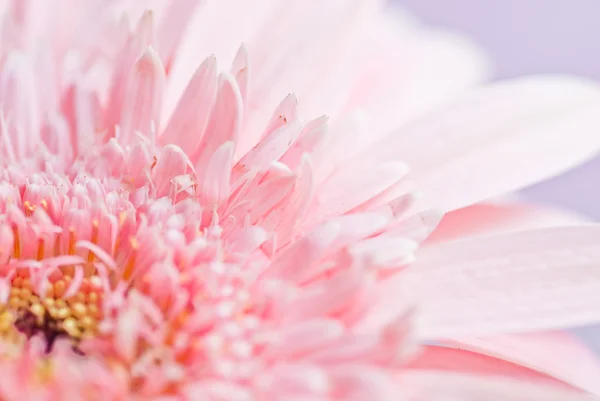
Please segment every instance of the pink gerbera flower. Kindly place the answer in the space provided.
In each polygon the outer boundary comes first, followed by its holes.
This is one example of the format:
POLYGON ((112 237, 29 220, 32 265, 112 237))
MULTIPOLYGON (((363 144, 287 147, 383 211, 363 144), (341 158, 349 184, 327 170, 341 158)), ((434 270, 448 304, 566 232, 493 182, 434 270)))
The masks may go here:
POLYGON ((573 78, 533 78, 481 88, 438 111, 422 115, 480 78, 484 64, 469 46, 458 39, 392 25, 378 14, 379 1, 242 1, 156 1, 156 14, 142 10, 150 4, 137 1, 59 1, 51 3, 11 0, 2 2, 0 114, 2 169, 0 173, 0 400, 393 400, 403 397, 417 399, 555 400, 591 399, 595 360, 563 334, 546 334, 547 345, 571 352, 565 363, 577 361, 579 372, 543 358, 524 337, 474 339, 465 337, 567 326, 600 319, 597 285, 581 278, 599 271, 586 263, 598 256, 592 244, 598 228, 557 229, 446 243, 465 233, 435 237, 414 255, 439 222, 442 212, 454 210, 556 174, 593 154, 600 144, 600 88, 573 78), (431 340, 459 344, 467 349, 417 346, 431 340), (397 39, 410 58, 388 54, 397 39), (296 97, 285 93, 297 89, 307 117, 300 117, 296 97), (530 354, 515 353, 506 346, 512 342, 515 350, 529 344, 530 354), (402 124, 402 130, 388 135, 388 128, 402 124), (212 50, 229 68, 218 67, 212 50), (556 296, 568 298, 568 305, 555 302, 556 296), (568 258, 574 252, 589 259, 568 258), (113 25, 115 15, 126 16, 113 25), (132 30, 127 15, 136 21, 132 30))

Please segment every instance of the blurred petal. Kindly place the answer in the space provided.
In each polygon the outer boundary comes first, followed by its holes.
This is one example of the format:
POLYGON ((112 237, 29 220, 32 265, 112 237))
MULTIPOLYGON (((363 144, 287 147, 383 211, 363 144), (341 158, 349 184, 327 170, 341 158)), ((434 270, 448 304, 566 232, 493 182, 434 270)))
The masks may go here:
POLYGON ((574 335, 568 332, 557 331, 553 332, 487 337, 472 337, 452 339, 450 343, 458 343, 461 349, 468 349, 480 353, 510 361, 550 375, 565 382, 594 394, 600 395, 600 362, 591 350, 585 346, 583 342, 574 335))
POLYGON ((407 365, 407 369, 434 371, 442 371, 454 373, 459 373, 492 376, 502 376, 507 378, 518 379, 529 382, 535 382, 541 385, 552 385, 564 388, 572 388, 572 387, 558 379, 542 372, 508 361, 491 356, 458 348, 449 348, 437 346, 427 346, 422 348, 418 355, 407 365))
POLYGON ((541 386, 535 383, 499 377, 491 377, 445 372, 408 371, 399 375, 397 383, 398 388, 413 389, 414 399, 439 401, 446 400, 475 401, 588 401, 598 400, 594 396, 570 390, 565 390, 552 386, 541 386))
POLYGON ((484 202, 453 211, 446 214, 436 229, 427 240, 428 243, 443 242, 470 237, 504 233, 534 229, 586 223, 586 219, 571 212, 546 206, 512 202, 484 202))
POLYGON ((402 291, 403 296, 420 301, 421 321, 420 336, 428 339, 467 335, 483 335, 487 333, 525 331, 567 327, 592 323, 600 320, 600 225, 545 229, 431 245, 422 248, 417 255, 417 260, 406 273, 394 283, 396 292, 402 291))
POLYGON ((356 62, 358 72, 353 74, 354 84, 346 107, 347 111, 357 108, 367 111, 371 118, 369 122, 374 126, 371 135, 384 134, 398 127, 410 119, 447 101, 471 86, 485 80, 489 75, 490 67, 484 54, 476 45, 466 38, 451 32, 425 26, 410 15, 397 7, 393 7, 382 14, 372 29, 356 62))
POLYGON ((552 76, 535 76, 486 86, 465 95, 449 106, 428 114, 378 143, 370 152, 369 159, 379 161, 400 158, 410 166, 411 172, 408 178, 413 180, 424 195, 418 204, 420 209, 439 207, 447 211, 452 210, 519 189, 560 173, 594 156, 600 145, 600 86, 592 81, 576 78, 552 76))

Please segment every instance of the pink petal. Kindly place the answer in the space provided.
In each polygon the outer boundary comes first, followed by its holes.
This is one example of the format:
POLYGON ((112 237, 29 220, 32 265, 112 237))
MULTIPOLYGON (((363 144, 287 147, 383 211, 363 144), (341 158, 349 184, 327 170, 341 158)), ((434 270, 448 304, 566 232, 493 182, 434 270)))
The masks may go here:
POLYGON ((227 199, 230 193, 230 180, 233 161, 234 145, 233 141, 228 141, 219 147, 212 156, 204 170, 199 181, 199 188, 200 194, 205 200, 211 204, 219 204, 227 199))
POLYGON ((249 253, 257 249, 267 238, 267 233, 261 228, 257 226, 251 226, 235 230, 233 234, 227 238, 228 245, 232 252, 249 253))
POLYGON ((531 229, 584 223, 585 219, 573 213, 544 206, 512 202, 487 202, 477 204, 453 211, 445 215, 439 225, 427 239, 427 243, 443 242, 475 236, 506 233, 531 229))
POLYGON ((281 159, 281 162, 293 169, 301 162, 302 158, 305 153, 310 153, 323 142, 328 132, 328 117, 323 116, 305 124, 299 135, 298 140, 292 145, 281 159))
MULTIPOLYGON (((509 378, 518 379, 529 382, 535 382, 541 385, 551 385, 566 388, 573 388, 559 379, 540 371, 492 356, 469 351, 461 348, 450 348, 435 346, 425 346, 418 352, 416 357, 407 364, 406 369, 434 371, 446 371, 454 373, 463 373, 480 375, 499 376, 509 378)), ((546 348, 546 352, 550 351, 546 348)))
POLYGON ((273 278, 282 278, 286 280, 293 280, 307 275, 313 266, 324 257, 336 239, 340 232, 340 224, 336 222, 330 222, 324 224, 311 232, 302 238, 296 241, 283 251, 274 259, 266 273, 266 277, 273 278))
POLYGON ((129 37, 126 43, 121 50, 116 60, 109 94, 109 99, 105 113, 105 127, 108 131, 109 136, 114 136, 115 125, 119 124, 122 118, 124 103, 130 89, 129 84, 134 67, 139 59, 140 53, 147 47, 153 45, 152 40, 153 34, 145 34, 143 33, 153 26, 153 16, 152 12, 146 12, 143 16, 137 30, 134 35, 129 37), (143 27, 150 27, 145 29, 143 27))
POLYGON ((301 123, 297 120, 288 122, 274 129, 239 161, 239 166, 247 170, 265 171, 273 162, 279 160, 294 142, 299 134, 302 127, 301 123))
POLYGON ((308 155, 304 155, 298 168, 295 184, 290 196, 284 208, 279 208, 271 213, 267 218, 277 222, 273 224, 277 230, 277 236, 280 246, 286 245, 292 238, 299 224, 306 212, 314 193, 314 186, 313 169, 312 164, 308 155))
POLYGON ((459 344, 461 348, 510 361, 550 375, 558 379, 596 395, 600 395, 600 385, 597 380, 600 375, 600 362, 595 354, 588 348, 574 335, 568 332, 558 332, 535 333, 519 335, 487 337, 469 337, 451 340, 451 343, 459 344))
POLYGON ((350 89, 345 78, 352 72, 347 67, 353 63, 352 55, 358 44, 357 39, 381 5, 380 1, 366 0, 334 0, 328 2, 327 7, 323 7, 318 1, 311 1, 278 3, 263 26, 248 44, 249 52, 252 56, 253 66, 250 93, 261 94, 250 98, 250 112, 244 124, 249 133, 241 138, 240 152, 244 152, 253 147, 260 139, 260 129, 265 126, 276 103, 291 90, 297 93, 300 99, 311 99, 310 103, 303 103, 303 110, 310 116, 316 116, 324 113, 333 115, 342 107, 346 94, 350 89))
POLYGON ((161 143, 172 143, 182 148, 190 155, 194 154, 205 133, 205 131, 217 93, 218 82, 217 71, 217 63, 215 57, 209 57, 199 66, 178 103, 161 138, 161 143))
POLYGON ((351 77, 353 83, 345 110, 349 112, 359 108, 365 111, 371 116, 370 125, 371 136, 379 136, 399 127, 404 123, 463 92, 467 88, 488 78, 490 67, 485 55, 476 45, 466 38, 449 31, 441 29, 433 29, 402 10, 393 3, 370 28, 371 32, 361 44, 360 52, 361 56, 351 77))
POLYGON ((380 142, 371 151, 369 160, 376 161, 401 159, 410 166, 411 172, 407 178, 414 180, 425 196, 419 202, 419 208, 439 207, 447 211, 465 206, 524 187, 560 173, 595 155, 600 145, 600 90, 596 83, 582 79, 547 76, 525 78, 495 84, 473 91, 447 106, 414 122, 380 142))
POLYGON ((227 74, 221 74, 219 88, 216 101, 211 113, 210 119, 206 129, 206 134, 203 138, 199 150, 198 155, 195 159, 196 171, 201 172, 208 163, 215 151, 223 144, 230 141, 235 144, 240 133, 243 110, 241 95, 238 87, 233 77, 227 74))
POLYGON ((38 102, 35 85, 34 72, 29 58, 24 54, 16 52, 11 52, 4 63, 0 80, 0 103, 2 115, 6 120, 7 134, 11 136, 12 147, 17 155, 23 157, 28 155, 39 145, 40 121, 38 102))
POLYGON ((600 321, 600 247, 597 239, 600 235, 600 226, 582 226, 580 227, 552 228, 431 245, 423 248, 417 253, 417 260, 404 275, 389 285, 391 289, 419 301, 421 316, 419 334, 426 339, 464 335, 481 335, 498 332, 528 331, 588 324, 600 321))
POLYGON ((168 72, 173 64, 175 56, 184 33, 189 24, 191 19, 194 15, 194 12, 201 2, 200 0, 179 0, 171 2, 162 19, 158 32, 158 48, 161 59, 165 61, 165 67, 168 72))
POLYGON ((414 399, 423 400, 435 400, 488 401, 590 401, 597 400, 596 396, 589 395, 573 390, 563 389, 557 386, 545 386, 525 381, 506 378, 448 372, 410 371, 408 370, 398 375, 396 383, 398 388, 413 395, 414 399))
POLYGON ((238 50, 236 55, 232 64, 232 70, 231 72, 235 78, 239 88, 242 99, 244 103, 247 101, 249 85, 249 68, 248 53, 246 48, 243 43, 238 50))
POLYGON ((274 357, 279 358, 303 358, 317 351, 328 348, 334 340, 339 338, 345 333, 345 328, 339 320, 323 318, 306 321, 302 321, 295 324, 290 324, 280 329, 278 336, 277 342, 270 347, 268 352, 272 352, 274 357))
POLYGON ((189 159, 184 151, 178 147, 173 145, 167 145, 162 150, 152 172, 153 178, 155 182, 156 192, 157 198, 166 196, 170 193, 172 186, 171 178, 174 176, 183 175, 191 168, 189 159))
POLYGON ((407 172, 407 166, 400 162, 389 162, 362 166, 358 170, 351 169, 341 170, 326 181, 318 193, 316 201, 309 211, 311 218, 319 219, 345 213, 364 203, 384 191, 395 183, 403 179, 407 172))
POLYGON ((146 136, 158 130, 163 95, 165 74, 164 69, 160 60, 155 52, 152 48, 147 48, 136 64, 133 75, 129 84, 129 88, 125 96, 120 125, 122 138, 118 138, 120 143, 129 144, 133 138, 134 132, 139 132, 146 136))

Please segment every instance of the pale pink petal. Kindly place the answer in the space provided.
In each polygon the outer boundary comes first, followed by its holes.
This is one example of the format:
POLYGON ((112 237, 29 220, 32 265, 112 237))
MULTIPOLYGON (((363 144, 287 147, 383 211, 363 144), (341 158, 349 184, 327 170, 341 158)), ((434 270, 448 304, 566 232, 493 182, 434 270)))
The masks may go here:
POLYGON ((334 221, 322 225, 307 235, 293 243, 274 259, 264 277, 275 278, 282 278, 288 280, 293 280, 306 275, 310 272, 314 265, 324 257, 336 239, 340 232, 340 224, 334 221))
POLYGON ((451 400, 470 401, 593 401, 598 398, 575 390, 564 389, 557 386, 541 386, 535 383, 507 378, 449 372, 407 371, 398 375, 396 383, 398 388, 413 396, 416 400, 439 401, 451 400))
POLYGON ((286 245, 288 241, 292 238, 294 231, 299 225, 299 223, 305 215, 311 200, 314 194, 314 186, 313 167, 309 156, 304 154, 297 172, 294 187, 288 200, 284 208, 274 210, 267 218, 275 221, 274 225, 277 230, 277 239, 281 246, 286 245))
POLYGON ((440 338, 464 335, 482 335, 499 331, 508 332, 537 330, 582 325, 600 321, 600 247, 597 239, 600 234, 600 228, 595 226, 552 228, 431 245, 419 250, 417 260, 403 276, 390 281, 389 290, 418 301, 421 314, 419 335, 424 338, 440 338))
POLYGON ((163 149, 153 169, 152 173, 155 184, 157 198, 169 195, 172 187, 171 177, 185 174, 191 167, 187 154, 181 149, 174 145, 166 145, 163 149))
POLYGON ((481 82, 488 77, 490 70, 489 64, 484 54, 476 45, 466 38, 442 29, 432 29, 392 4, 376 21, 361 47, 361 51, 356 62, 356 73, 352 74, 353 84, 345 109, 348 113, 358 108, 367 112, 370 117, 370 136, 379 136, 438 105, 442 104, 471 86, 481 82))
POLYGON ((469 237, 505 233, 530 229, 572 225, 585 223, 586 219, 571 212, 546 206, 515 202, 484 202, 453 211, 445 214, 439 225, 427 239, 427 243, 442 242, 469 237))
POLYGON ((195 13, 195 10, 201 2, 200 0, 180 0, 176 1, 172 1, 170 5, 165 12, 158 30, 158 48, 161 59, 164 61, 166 72, 170 70, 183 35, 191 20, 195 13))
POLYGON ((249 86, 249 66, 248 53, 245 45, 243 43, 238 50, 233 62, 231 72, 233 74, 240 89, 241 96, 243 101, 246 102, 248 94, 249 86))
POLYGON ((260 137, 260 129, 266 124, 270 114, 277 101, 291 91, 298 93, 299 98, 313 100, 304 105, 308 117, 314 117, 323 113, 333 114, 342 107, 349 89, 346 78, 349 74, 348 69, 337 68, 353 62, 348 58, 359 45, 355 39, 363 32, 383 2, 377 0, 335 0, 328 2, 327 7, 322 7, 319 1, 309 0, 280 3, 270 16, 263 28, 248 44, 249 50, 253 56, 252 63, 253 72, 249 96, 248 119, 244 122, 248 134, 241 138, 240 153, 253 147, 260 137))
POLYGON ((171 143, 177 145, 183 149, 189 154, 194 154, 205 133, 205 131, 217 93, 218 82, 216 60, 214 57, 209 57, 198 68, 179 101, 173 114, 170 119, 168 124, 160 139, 164 143, 171 143))
POLYGON ((463 337, 450 340, 450 344, 457 344, 461 348, 503 359, 548 374, 569 384, 580 388, 593 394, 600 395, 600 384, 597 380, 600 376, 600 362, 597 356, 577 338, 573 333, 556 331, 552 332, 486 337, 463 337))
POLYGON ((147 48, 134 67, 134 72, 124 99, 123 109, 121 113, 120 130, 120 142, 126 144, 130 143, 136 131, 145 135, 149 135, 158 130, 160 123, 159 119, 160 117, 163 95, 165 74, 164 69, 158 56, 152 48, 147 48))
POLYGON ((234 144, 231 140, 222 145, 215 151, 201 175, 199 182, 199 195, 210 204, 219 204, 228 198, 230 189, 230 172, 233 164, 234 144))
POLYGON ((201 172, 212 157, 213 153, 223 144, 230 141, 235 144, 240 132, 242 119, 243 109, 241 95, 238 87, 233 77, 227 74, 220 74, 220 83, 217 98, 214 106, 206 129, 206 133, 202 139, 199 150, 198 155, 194 160, 197 172, 201 172))
MULTIPOLYGON (((535 382, 541 385, 551 385, 563 388, 569 388, 573 389, 573 387, 557 378, 543 371, 539 371, 533 368, 524 366, 501 358, 459 348, 451 348, 436 346, 424 346, 417 353, 415 358, 406 364, 406 368, 414 370, 439 371, 445 371, 453 373, 458 373, 494 376, 518 379, 529 382, 535 382)), ((566 359, 564 363, 570 363, 566 359)), ((551 349, 546 349, 547 353, 551 349)))
POLYGON ((288 122, 281 126, 274 129, 239 161, 239 166, 246 170, 264 171, 274 162, 281 158, 289 148, 295 141, 301 130, 302 124, 297 120, 288 122))
POLYGON ((7 123, 7 132, 11 137, 13 148, 18 156, 23 157, 28 155, 38 146, 40 138, 40 117, 38 111, 35 83, 31 61, 25 54, 11 52, 7 58, 0 74, 0 109, 7 123))
MULTIPOLYGON (((179 46, 178 52, 169 74, 169 83, 167 93, 167 98, 166 113, 170 114, 174 108, 174 102, 180 97, 193 74, 195 69, 204 59, 213 53, 222 65, 231 65, 241 44, 248 41, 259 29, 273 11, 279 0, 257 0, 242 3, 238 0, 204 0, 193 17, 188 30, 179 46)), ((253 59, 256 53, 250 52, 253 59)), ((237 71, 231 73, 235 76, 237 71)), ((254 70, 254 65, 250 68, 254 70)))
POLYGON ((518 189, 555 175, 595 155, 600 145, 600 90, 596 83, 582 79, 550 76, 537 76, 493 84, 474 91, 456 100, 452 104, 411 123, 374 146, 370 154, 370 162, 400 159, 410 166, 411 172, 407 178, 413 180, 424 195, 419 202, 419 208, 439 207, 445 210, 452 210, 518 189))
POLYGON ((321 219, 345 213, 368 201, 399 181, 403 179, 409 167, 400 162, 388 162, 363 166, 356 170, 351 169, 341 170, 323 183, 314 202, 309 211, 310 218, 321 219))

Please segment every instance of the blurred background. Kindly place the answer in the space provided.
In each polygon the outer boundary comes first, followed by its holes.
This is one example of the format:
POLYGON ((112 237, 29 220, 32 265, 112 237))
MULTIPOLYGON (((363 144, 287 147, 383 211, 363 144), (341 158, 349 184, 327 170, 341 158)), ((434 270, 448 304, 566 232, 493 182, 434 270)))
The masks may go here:
MULTIPOLYGON (((586 76, 600 80, 600 25, 597 20, 600 15, 600 2, 596 0, 499 0, 492 1, 468 0, 441 1, 437 0, 390 0, 396 4, 404 7, 428 24, 449 28, 472 38, 486 51, 495 67, 495 78, 506 78, 535 73, 568 73, 586 76)), ((530 200, 562 206, 600 220, 600 157, 584 166, 552 180, 527 189, 524 194, 530 200)), ((584 338, 600 354, 600 327, 577 329, 577 334, 584 338)))

